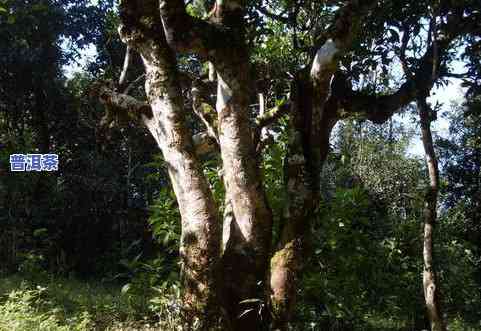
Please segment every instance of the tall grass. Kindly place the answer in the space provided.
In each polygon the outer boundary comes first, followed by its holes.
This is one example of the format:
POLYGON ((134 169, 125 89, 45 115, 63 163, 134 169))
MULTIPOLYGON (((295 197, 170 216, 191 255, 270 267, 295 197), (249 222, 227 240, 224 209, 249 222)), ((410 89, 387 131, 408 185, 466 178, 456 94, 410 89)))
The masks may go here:
POLYGON ((142 291, 142 298, 133 291, 123 291, 120 285, 110 285, 99 282, 83 282, 75 279, 57 278, 40 279, 32 280, 31 276, 17 275, 8 277, 0 278, 0 331, 59 331, 110 330, 114 331, 127 330, 175 330, 179 314, 170 312, 171 301, 176 299, 171 297, 169 293, 159 293, 163 290, 142 291), (150 303, 141 307, 139 301, 150 303), (138 309, 144 307, 143 311, 138 309))

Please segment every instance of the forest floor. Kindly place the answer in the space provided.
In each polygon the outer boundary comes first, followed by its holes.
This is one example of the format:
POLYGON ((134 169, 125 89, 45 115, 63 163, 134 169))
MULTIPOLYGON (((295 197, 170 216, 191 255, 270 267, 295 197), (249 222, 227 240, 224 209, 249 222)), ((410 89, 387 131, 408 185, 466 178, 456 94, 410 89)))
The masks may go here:
POLYGON ((149 296, 143 298, 141 303, 137 297, 122 292, 122 287, 97 281, 92 282, 63 278, 47 278, 35 279, 36 277, 21 275, 16 275, 0 279, 0 331, 44 331, 58 331, 109 330, 113 331, 122 330, 159 330, 159 326, 153 313, 149 312, 149 296))
MULTIPOLYGON (((158 291, 129 293, 125 287, 109 282, 96 280, 92 281, 83 281, 75 279, 18 274, 6 277, 0 277, 0 331, 84 331, 91 330, 124 331, 181 330, 177 322, 179 317, 174 313, 165 309, 166 298, 158 291)), ((366 324, 355 331, 383 331, 406 330, 396 321, 373 315, 369 317, 366 324)), ((481 331, 471 328, 457 320, 451 322, 450 331, 481 331)))

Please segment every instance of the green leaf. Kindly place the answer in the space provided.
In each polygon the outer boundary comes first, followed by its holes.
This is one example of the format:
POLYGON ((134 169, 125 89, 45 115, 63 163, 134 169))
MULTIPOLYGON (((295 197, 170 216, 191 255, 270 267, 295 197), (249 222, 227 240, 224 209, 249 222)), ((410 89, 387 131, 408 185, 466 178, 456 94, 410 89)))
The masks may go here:
POLYGON ((132 284, 128 283, 124 285, 121 290, 121 294, 125 294, 130 290, 131 286, 131 285, 132 284))
POLYGON ((255 298, 251 298, 253 299, 247 299, 240 302, 240 304, 254 303, 261 302, 262 300, 255 298))

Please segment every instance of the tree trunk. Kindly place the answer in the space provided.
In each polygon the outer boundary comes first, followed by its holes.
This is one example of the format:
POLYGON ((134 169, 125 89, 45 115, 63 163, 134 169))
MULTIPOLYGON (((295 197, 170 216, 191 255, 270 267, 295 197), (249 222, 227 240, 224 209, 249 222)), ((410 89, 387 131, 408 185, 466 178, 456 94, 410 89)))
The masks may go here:
POLYGON ((329 148, 329 141, 330 133, 337 119, 335 102, 332 113, 328 101, 331 94, 332 82, 340 59, 345 52, 349 48, 359 23, 365 11, 376 3, 370 0, 361 2, 349 2, 339 10, 339 14, 329 37, 317 51, 310 68, 309 73, 301 73, 301 80, 303 88, 297 91, 297 108, 295 113, 290 115, 299 117, 294 122, 293 143, 289 145, 288 159, 287 190, 290 209, 282 236, 280 247, 271 261, 271 274, 272 306, 274 313, 274 326, 280 330, 287 330, 295 300, 296 279, 302 267, 302 252, 306 245, 311 219, 319 202, 320 192, 320 171, 329 148))
POLYGON ((276 251, 271 260, 271 275, 270 284, 272 289, 271 300, 273 315, 273 330, 286 330, 295 305, 296 293, 296 287, 303 260, 302 255, 305 251, 305 238, 308 231, 309 221, 312 216, 313 198, 313 185, 308 166, 309 153, 308 148, 310 139, 308 135, 309 130, 306 130, 306 123, 312 123, 310 116, 312 107, 312 86, 306 78, 299 77, 293 85, 292 90, 292 103, 289 121, 289 127, 290 131, 287 152, 284 163, 285 169, 285 187, 287 200, 284 212, 285 223, 280 230, 280 241, 276 251))
POLYGON ((134 1, 120 3, 120 12, 122 23, 119 32, 123 41, 141 54, 146 73, 146 92, 151 108, 151 114, 142 114, 141 118, 161 149, 167 166, 170 178, 178 203, 182 220, 182 227, 180 251, 183 288, 183 300, 186 323, 184 329, 188 330, 194 328, 202 330, 214 330, 218 321, 218 272, 220 252, 220 224, 212 194, 195 153, 191 132, 186 123, 182 92, 179 84, 176 59, 166 42, 160 17, 154 14, 157 7, 156 2, 138 4, 134 1), (147 25, 141 18, 145 15, 152 15, 154 26, 147 25))
POLYGON ((441 310, 440 305, 439 285, 437 281, 433 258, 433 234, 437 216, 437 203, 439 184, 439 173, 430 126, 431 120, 430 108, 426 101, 426 96, 418 98, 417 102, 421 123, 422 140, 425 153, 426 164, 428 169, 429 179, 430 183, 425 196, 423 215, 424 221, 423 254, 424 269, 423 272, 423 285, 426 307, 431 326, 432 331, 445 331, 446 329, 441 310))
POLYGON ((224 172, 224 182, 228 199, 232 209, 232 214, 224 220, 224 247, 222 261, 224 276, 224 297, 226 308, 234 330, 263 330, 267 324, 267 318, 265 285, 267 281, 268 259, 270 251, 272 215, 264 193, 248 115, 249 92, 248 63, 244 61, 247 57, 237 53, 237 63, 216 69, 218 73, 218 87, 216 108, 218 113, 219 139, 224 172))
POLYGON ((183 114, 181 94, 178 88, 177 94, 166 96, 157 77, 169 77, 175 87, 175 76, 172 72, 168 74, 157 67, 149 65, 147 61, 147 78, 146 89, 152 106, 153 118, 147 121, 147 126, 156 139, 161 149, 168 168, 169 174, 178 203, 182 219, 182 227, 180 253, 182 264, 182 276, 184 295, 184 305, 186 309, 188 323, 200 322, 203 329, 209 329, 217 317, 216 279, 220 245, 220 225, 217 215, 217 211, 212 196, 195 154, 191 139, 192 135, 188 131, 183 114))
POLYGON ((329 77, 323 81, 315 81, 304 72, 297 79, 292 89, 292 107, 290 115, 290 130, 287 155, 285 161, 285 185, 287 200, 285 212, 286 221, 281 233, 281 237, 278 248, 271 260, 271 302, 274 315, 274 330, 287 330, 295 306, 297 285, 303 265, 307 260, 303 257, 308 256, 309 234, 311 224, 320 199, 320 172, 329 150, 329 140, 332 129, 337 121, 336 113, 336 107, 332 107, 326 100, 330 90, 330 81, 329 77))

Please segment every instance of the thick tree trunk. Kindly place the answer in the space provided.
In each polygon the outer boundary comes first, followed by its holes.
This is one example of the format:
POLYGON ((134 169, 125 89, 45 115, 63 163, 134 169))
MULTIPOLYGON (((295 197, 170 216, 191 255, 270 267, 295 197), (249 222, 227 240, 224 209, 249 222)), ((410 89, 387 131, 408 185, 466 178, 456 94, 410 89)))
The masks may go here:
POLYGON ((224 247, 222 261, 224 276, 225 303, 234 330, 262 330, 267 324, 267 319, 265 284, 267 280, 268 258, 270 251, 272 215, 264 194, 261 177, 256 156, 248 114, 249 82, 247 75, 249 71, 247 61, 243 62, 241 54, 237 54, 239 61, 237 67, 231 66, 218 69, 218 87, 216 108, 218 113, 219 139, 224 172, 224 182, 226 189, 226 195, 232 209, 232 214, 224 220, 224 247))
POLYGON ((423 273, 423 284, 426 307, 431 326, 432 331, 445 331, 446 327, 440 307, 439 285, 437 281, 433 259, 433 234, 437 216, 437 203, 439 184, 439 173, 430 126, 431 121, 430 116, 430 108, 426 101, 426 97, 419 97, 417 102, 421 123, 422 140, 424 148, 426 163, 428 170, 430 184, 425 196, 425 201, 423 214, 424 220, 423 255, 424 268, 423 273))
POLYGON ((296 83, 293 103, 294 108, 291 114, 291 129, 293 129, 288 147, 288 154, 286 160, 286 188, 288 200, 288 210, 279 248, 271 260, 271 283, 272 295, 271 300, 274 313, 274 324, 276 329, 287 330, 295 302, 297 279, 302 267, 303 256, 309 235, 308 231, 320 197, 320 172, 329 148, 329 139, 331 131, 336 121, 335 108, 331 113, 327 102, 331 89, 331 80, 337 68, 337 57, 340 51, 332 40, 328 40, 318 51, 309 74, 301 73, 296 83))
POLYGON ((276 251, 271 260, 271 275, 270 284, 272 289, 271 300, 273 315, 273 330, 286 330, 295 304, 296 288, 303 260, 302 256, 305 251, 305 238, 308 231, 309 221, 312 215, 314 201, 313 196, 315 190, 308 168, 310 154, 308 148, 310 139, 306 127, 306 123, 312 123, 310 117, 312 106, 312 87, 308 80, 299 77, 293 85, 289 127, 290 131, 286 158, 284 162, 285 166, 285 187, 287 199, 284 213, 285 223, 281 229, 280 241, 276 251))
POLYGON ((141 55, 146 70, 146 92, 151 108, 151 114, 142 113, 141 118, 158 144, 163 154, 175 194, 178 202, 182 220, 182 227, 180 253, 182 265, 183 299, 186 322, 184 329, 188 330, 194 327, 201 330, 210 330, 215 329, 219 316, 218 287, 218 272, 220 252, 220 225, 215 204, 206 179, 196 155, 192 139, 192 133, 186 124, 184 105, 174 54, 166 42, 160 18, 157 14, 158 2, 153 1, 138 3, 134 1, 123 1, 120 5, 120 13, 122 24, 119 31, 121 39, 141 55), (150 22, 141 19, 146 15, 150 16, 150 22))
MULTIPOLYGON (((154 66, 148 66, 146 87, 152 107, 153 118, 146 121, 147 125, 160 147, 168 167, 169 174, 178 203, 182 219, 182 227, 180 253, 182 264, 182 277, 184 296, 184 305, 187 315, 187 321, 191 325, 195 322, 200 323, 202 329, 208 329, 214 325, 217 317, 217 273, 220 244, 220 225, 212 196, 195 154, 190 133, 185 125, 179 88, 178 95, 166 96, 157 77, 163 77, 165 73, 154 66)), ((171 73, 168 78, 174 80, 175 75, 171 73)))
POLYGON ((308 253, 309 230, 320 199, 320 172, 329 150, 329 140, 332 129, 337 121, 336 108, 325 102, 330 90, 330 78, 323 85, 318 82, 313 84, 310 77, 300 77, 296 82, 292 92, 292 105, 289 128, 293 131, 289 134, 288 152, 285 161, 285 185, 287 200, 285 212, 286 223, 282 229, 281 237, 278 248, 271 260, 271 302, 274 315, 274 330, 287 330, 295 306, 297 285, 303 265, 306 261, 305 257, 308 253))

